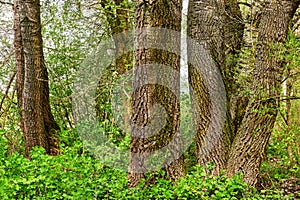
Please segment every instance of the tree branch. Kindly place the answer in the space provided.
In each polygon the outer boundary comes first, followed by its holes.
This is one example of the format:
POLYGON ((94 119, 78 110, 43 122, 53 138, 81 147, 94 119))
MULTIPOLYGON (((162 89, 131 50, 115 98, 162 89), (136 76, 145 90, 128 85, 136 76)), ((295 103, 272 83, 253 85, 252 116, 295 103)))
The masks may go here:
POLYGON ((14 79, 15 79, 16 73, 16 71, 15 71, 10 79, 4 95, 3 96, 3 97, 0 104, 0 110, 1 112, 2 108, 5 98, 9 97, 8 96, 9 91, 14 79))
POLYGON ((9 62, 11 57, 12 57, 14 53, 14 49, 12 49, 8 56, 4 59, 5 60, 1 63, 0 68, 4 67, 7 63, 8 62, 9 62))
POLYGON ((238 2, 238 5, 241 5, 239 4, 247 6, 251 8, 252 8, 252 5, 246 2, 238 2))
POLYGON ((300 98, 300 97, 288 97, 286 98, 280 99, 280 101, 294 100, 299 100, 300 98))
POLYGON ((0 1, 0 4, 2 4, 14 6, 14 4, 9 2, 0 1))

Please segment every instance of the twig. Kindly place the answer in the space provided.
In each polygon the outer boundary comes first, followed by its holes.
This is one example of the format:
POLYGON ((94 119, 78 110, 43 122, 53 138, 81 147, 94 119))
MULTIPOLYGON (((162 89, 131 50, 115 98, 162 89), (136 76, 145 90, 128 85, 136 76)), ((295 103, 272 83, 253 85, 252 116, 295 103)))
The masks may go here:
POLYGON ((1 117, 3 116, 2 127, 6 126, 5 125, 7 114, 7 113, 11 107, 12 103, 13 104, 17 105, 17 103, 13 102, 14 97, 16 92, 16 87, 15 85, 12 95, 11 100, 9 104, 5 110, 0 114, 0 118, 1 117), (3 115, 4 113, 4 117, 3 115))
POLYGON ((280 115, 284 121, 286 125, 288 124, 287 120, 283 113, 284 112, 279 112, 280 115))
POLYGON ((288 98, 280 99, 280 101, 294 100, 299 100, 300 98, 300 97, 286 97, 288 98))
POLYGON ((12 49, 8 56, 5 58, 0 67, 0 68, 4 67, 7 62, 8 62, 14 53, 14 49, 12 49))
POLYGON ((13 3, 0 1, 0 4, 4 4, 14 6, 14 4, 13 3))
POLYGON ((238 2, 238 4, 244 5, 249 7, 252 8, 252 5, 246 2, 238 2))
POLYGON ((1 101, 0 105, 0 109, 1 111, 5 98, 9 97, 8 96, 8 93, 14 79, 16 75, 16 71, 15 71, 10 79, 10 80, 7 87, 4 95, 1 101))

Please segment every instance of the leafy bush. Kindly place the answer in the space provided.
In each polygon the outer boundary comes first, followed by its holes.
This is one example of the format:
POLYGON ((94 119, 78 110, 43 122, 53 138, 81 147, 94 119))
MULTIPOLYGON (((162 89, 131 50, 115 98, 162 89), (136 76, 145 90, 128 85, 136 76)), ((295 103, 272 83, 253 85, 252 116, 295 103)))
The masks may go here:
POLYGON ((223 175, 215 177, 205 174, 201 167, 193 167, 185 177, 178 181, 174 182, 161 178, 165 175, 163 171, 150 173, 137 187, 130 189, 127 186, 126 172, 120 171, 103 166, 95 159, 90 155, 82 150, 82 143, 78 140, 72 142, 72 147, 68 146, 62 148, 62 154, 54 157, 45 154, 45 150, 41 148, 34 148, 31 154, 32 159, 28 160, 24 156, 17 153, 8 156, 6 155, 7 147, 5 138, 0 136, 0 199, 7 199, 244 199, 260 199, 271 198, 276 199, 283 196, 281 193, 274 191, 264 191, 260 195, 255 189, 248 186, 242 181, 242 177, 238 175, 230 179, 223 175))

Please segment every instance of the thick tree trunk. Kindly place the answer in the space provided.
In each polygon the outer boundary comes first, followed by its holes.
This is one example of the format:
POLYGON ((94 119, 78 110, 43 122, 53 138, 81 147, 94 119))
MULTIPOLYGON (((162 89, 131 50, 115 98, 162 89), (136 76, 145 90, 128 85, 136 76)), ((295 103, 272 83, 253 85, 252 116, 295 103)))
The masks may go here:
POLYGON ((197 163, 206 166, 208 162, 212 161, 215 166, 212 173, 219 174, 221 170, 225 168, 227 158, 227 154, 229 150, 231 141, 233 137, 232 122, 230 114, 230 107, 229 100, 234 92, 233 87, 234 83, 233 76, 236 64, 234 57, 236 57, 241 46, 243 34, 243 26, 241 13, 235 0, 226 1, 218 0, 207 0, 203 1, 195 0, 189 0, 188 23, 188 35, 202 46, 202 49, 194 49, 194 45, 188 44, 189 74, 190 89, 194 110, 193 116, 195 125, 197 127, 196 134, 197 163), (220 113, 213 110, 212 105, 220 102, 219 98, 210 98, 215 95, 209 94, 216 90, 212 85, 219 85, 213 81, 219 81, 222 85, 224 82, 227 93, 223 98, 227 98, 227 102, 225 105, 226 118, 225 127, 217 127, 209 129, 210 125, 214 124, 213 119, 220 119, 220 113), (222 76, 220 79, 210 77, 209 72, 206 74, 201 73, 199 69, 204 67, 208 70, 215 69, 219 70, 222 76), (204 48, 209 52, 205 59, 213 61, 207 63, 211 66, 204 66, 202 59, 195 58, 203 53, 204 48))
POLYGON ((41 146, 45 148, 47 153, 51 155, 56 155, 58 152, 57 130, 58 132, 59 128, 55 122, 51 112, 49 100, 49 95, 48 76, 44 61, 41 30, 40 11, 40 1, 36 0, 26 1, 15 0, 14 5, 15 52, 16 54, 17 78, 17 88, 18 104, 20 109, 21 125, 24 137, 25 145, 25 153, 29 159, 30 151, 34 146, 41 146))
POLYGON ((256 48, 256 55, 254 76, 254 80, 252 90, 252 95, 244 117, 232 145, 227 165, 226 173, 230 176, 235 174, 239 171, 243 173, 245 181, 252 185, 256 184, 260 166, 265 148, 267 144, 273 127, 275 122, 279 104, 278 99, 280 92, 283 69, 283 62, 278 56, 277 52, 280 48, 280 45, 285 41, 289 27, 289 23, 300 2, 272 0, 266 1, 266 6, 262 15, 260 26, 258 41, 256 48))
POLYGON ((180 78, 179 74, 180 68, 180 52, 172 53, 171 50, 180 50, 181 11, 182 7, 182 0, 168 1, 152 1, 146 2, 141 0, 137 0, 135 6, 135 46, 134 57, 135 61, 134 66, 134 92, 132 102, 133 110, 131 122, 132 126, 130 151, 131 149, 129 172, 128 176, 129 182, 129 187, 134 187, 144 175, 144 173, 157 168, 147 165, 149 155, 154 152, 162 149, 167 146, 166 150, 172 155, 168 158, 170 162, 166 161, 165 168, 168 177, 173 180, 177 179, 185 174, 183 166, 183 157, 179 155, 181 146, 181 138, 175 135, 179 130, 179 116, 180 110, 179 106, 180 78), (162 124, 162 128, 153 136, 149 136, 144 127, 159 128, 160 124, 163 118, 167 118, 165 124, 162 124), (176 34, 165 33, 164 31, 149 31, 145 32, 145 29, 151 27, 164 28, 178 32, 176 34), (173 89, 171 90, 163 85, 157 84, 146 84, 147 80, 166 81, 173 89), (161 105, 157 107, 164 108, 165 114, 155 111, 156 104, 161 105), (162 64, 161 68, 146 68, 150 64, 162 64), (170 46, 170 51, 161 49, 166 46, 170 46), (155 121, 155 114, 160 114, 158 121, 155 121), (173 70, 164 69, 169 67, 173 70), (171 73, 172 70, 178 73, 171 73))

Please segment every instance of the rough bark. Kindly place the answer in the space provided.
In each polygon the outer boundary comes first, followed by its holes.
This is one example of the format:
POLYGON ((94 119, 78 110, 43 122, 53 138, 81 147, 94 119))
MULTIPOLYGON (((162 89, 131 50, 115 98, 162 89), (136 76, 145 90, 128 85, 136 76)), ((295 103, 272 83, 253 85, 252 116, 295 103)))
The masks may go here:
MULTIPOLYGON (((167 146, 172 139, 173 143, 167 149, 171 154, 171 158, 172 162, 166 163, 165 168, 168 178, 174 180, 179 178, 184 175, 183 161, 183 157, 177 155, 180 152, 181 138, 174 135, 179 131, 179 116, 180 110, 179 105, 180 79, 179 75, 180 63, 180 54, 176 54, 168 51, 157 48, 151 48, 151 46, 157 46, 161 47, 173 44, 172 49, 180 49, 180 34, 166 35, 149 31, 145 35, 144 28, 154 27, 171 29, 180 33, 181 25, 181 14, 182 4, 181 0, 169 1, 162 0, 154 1, 147 1, 137 0, 135 3, 135 43, 134 60, 134 86, 135 90, 132 99, 132 116, 131 120, 134 125, 131 130, 130 159, 130 163, 128 176, 129 182, 129 187, 134 187, 149 169, 146 163, 148 155, 167 146), (156 135, 149 137, 142 127, 152 126, 154 114, 161 114, 152 110, 155 106, 157 103, 165 109, 166 122, 156 135), (150 78, 159 81, 159 79, 163 80, 167 80, 174 90, 171 91, 167 88, 158 84, 144 84, 145 80, 150 78), (163 64, 162 69, 156 70, 151 70, 144 66, 148 64, 163 64), (166 74, 164 70, 165 66, 170 67, 179 73, 175 74, 166 74)), ((159 120, 164 117, 160 116, 159 120)))
POLYGON ((55 122, 50 108, 49 97, 48 75, 44 60, 43 51, 41 30, 40 9, 40 1, 36 0, 26 1, 14 0, 14 13, 15 47, 17 76, 17 92, 19 111, 21 119, 21 126, 24 138, 26 156, 29 158, 31 149, 35 146, 41 146, 45 148, 47 153, 51 155, 56 155, 58 152, 58 143, 57 132, 59 128, 55 122))
MULTIPOLYGON (((203 48, 208 50, 209 54, 207 60, 213 60, 210 67, 201 65, 201 59, 198 59, 197 66, 193 66, 189 60, 189 80, 191 87, 191 95, 194 108, 193 116, 195 125, 198 129, 196 131, 197 163, 206 166, 210 160, 215 164, 212 174, 218 174, 225 167, 227 159, 227 153, 230 147, 230 141, 232 140, 233 134, 229 100, 234 92, 233 88, 234 82, 232 77, 235 72, 236 63, 235 59, 241 47, 243 34, 243 26, 241 13, 235 0, 225 1, 211 0, 200 1, 196 0, 189 1, 188 22, 188 35, 200 44, 203 48), (222 73, 222 80, 219 82, 224 82, 227 93, 226 118, 225 127, 208 130, 208 127, 211 122, 213 115, 218 115, 218 112, 210 113, 212 109, 211 105, 217 101, 217 99, 211 99, 208 88, 213 84, 212 80, 204 82, 204 78, 210 74, 200 74, 196 69, 200 67, 216 68, 222 73), (207 147, 211 148, 208 151, 207 147)), ((193 54, 203 54, 202 49, 194 49, 188 46, 188 59, 192 60, 193 54)))
POLYGON ((250 98, 250 102, 246 109, 246 113, 238 130, 230 151, 227 165, 226 174, 230 176, 240 172, 244 175, 244 180, 248 183, 252 185, 256 184, 260 166, 263 157, 263 153, 267 144, 276 119, 279 105, 279 96, 283 71, 283 62, 276 53, 286 38, 290 21, 300 2, 272 0, 265 1, 265 8, 262 14, 257 45, 256 46, 256 53, 254 77, 252 91, 252 95, 250 98))
POLYGON ((254 53, 252 53, 255 48, 255 44, 257 40, 259 30, 258 32, 261 17, 264 6, 264 1, 260 0, 257 0, 249 2, 247 9, 244 8, 244 19, 245 23, 242 49, 241 53, 236 61, 239 62, 235 69, 231 80, 233 80, 231 85, 232 89, 231 88, 232 94, 230 98, 230 113, 231 113, 233 128, 232 126, 233 135, 235 135, 237 131, 246 112, 245 108, 246 108, 249 102, 249 97, 248 92, 253 80, 254 61, 255 59, 254 53), (246 52, 252 52, 247 54, 246 52))

